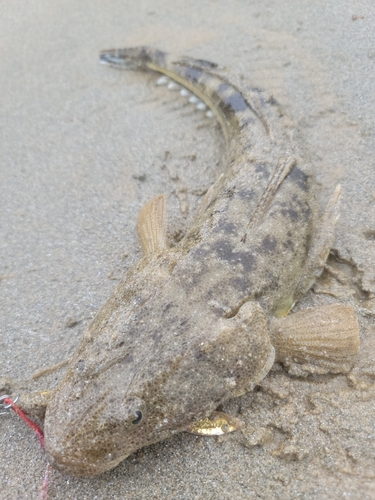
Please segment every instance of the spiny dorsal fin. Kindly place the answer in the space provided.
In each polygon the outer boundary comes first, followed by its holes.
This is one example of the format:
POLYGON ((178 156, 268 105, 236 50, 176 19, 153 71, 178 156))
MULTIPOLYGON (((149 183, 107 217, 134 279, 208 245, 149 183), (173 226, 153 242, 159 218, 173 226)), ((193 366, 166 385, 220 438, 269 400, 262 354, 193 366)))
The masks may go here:
POLYGON ((260 225, 263 220, 265 215, 274 199, 275 195, 285 178, 293 169, 297 162, 296 158, 290 157, 280 159, 279 163, 266 189, 263 194, 253 215, 248 225, 248 231, 253 229, 260 225))

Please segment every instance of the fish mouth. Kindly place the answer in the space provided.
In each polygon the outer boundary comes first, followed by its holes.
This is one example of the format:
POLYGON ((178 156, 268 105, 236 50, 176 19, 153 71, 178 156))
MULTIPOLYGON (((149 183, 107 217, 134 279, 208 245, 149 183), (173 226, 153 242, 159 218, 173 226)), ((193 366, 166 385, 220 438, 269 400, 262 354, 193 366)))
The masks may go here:
POLYGON ((126 458, 126 456, 119 459, 114 459, 109 452, 105 460, 101 459, 100 462, 93 462, 84 457, 78 458, 64 455, 58 456, 49 452, 46 447, 46 452, 48 461, 52 467, 61 473, 69 476, 86 478, 96 476, 101 474, 116 467, 120 462, 126 458))
POLYGON ((49 432, 49 428, 45 426, 45 451, 49 462, 53 468, 68 476, 87 477, 97 476, 115 467, 135 450, 130 447, 116 447, 116 441, 103 439, 99 432, 83 434, 73 432, 68 428, 64 428, 61 432, 55 433, 49 432))

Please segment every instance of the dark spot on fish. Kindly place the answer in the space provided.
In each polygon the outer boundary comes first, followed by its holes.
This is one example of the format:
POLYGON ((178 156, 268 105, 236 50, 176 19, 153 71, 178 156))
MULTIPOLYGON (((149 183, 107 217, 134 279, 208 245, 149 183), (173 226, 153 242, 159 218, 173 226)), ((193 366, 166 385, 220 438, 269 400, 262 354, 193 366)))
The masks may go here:
POLYGON ((306 221, 307 220, 310 219, 312 212, 311 208, 310 206, 306 204, 305 208, 301 209, 306 221))
POLYGON ((275 250, 277 246, 277 241, 275 237, 268 235, 266 235, 261 244, 261 246, 264 252, 269 253, 271 253, 275 250))
POLYGON ((238 276, 231 280, 230 279, 229 285, 233 286, 233 287, 241 292, 245 296, 243 297, 247 297, 251 295, 251 288, 253 287, 253 283, 245 276, 238 276))
POLYGON ((307 174, 306 174, 301 170, 297 167, 295 166, 292 170, 288 176, 288 178, 304 191, 308 191, 309 186, 308 179, 309 178, 307 174))
POLYGON ((213 68, 213 69, 218 67, 218 64, 216 63, 211 62, 206 60, 200 59, 195 60, 196 63, 204 67, 213 68))
POLYGON ((289 209, 283 209, 279 212, 285 217, 287 217, 289 218, 294 222, 298 220, 299 216, 298 212, 295 210, 291 208, 289 209))
MULTIPOLYGON (((243 97, 240 93, 236 93, 226 98, 223 107, 225 107, 234 112, 243 111, 247 110, 248 108, 246 102, 243 97)), ((246 122, 244 125, 247 124, 246 122)))
POLYGON ((194 82, 198 82, 200 79, 203 72, 202 71, 202 70, 190 67, 187 67, 185 70, 185 76, 187 79, 188 80, 194 82))
POLYGON ((293 253, 294 251, 294 244, 292 240, 290 239, 286 240, 288 241, 283 242, 284 249, 285 248, 291 250, 293 253))
POLYGON ((293 209, 289 209, 288 212, 290 217, 292 221, 297 221, 299 217, 299 212, 293 209))
MULTIPOLYGON (((219 259, 228 261, 229 262, 233 262, 234 258, 234 253, 231 246, 228 241, 224 240, 218 240, 213 246, 213 250, 219 258, 219 259)), ((234 260, 238 261, 238 258, 234 260)))
POLYGON ((172 62, 175 64, 179 66, 184 65, 186 65, 192 68, 214 69, 218 68, 218 64, 206 60, 200 59, 195 59, 187 56, 183 56, 180 60, 172 62))
POLYGON ((220 232, 228 235, 229 234, 236 234, 237 232, 237 228, 235 224, 226 220, 220 219, 219 223, 214 227, 215 232, 220 232))
POLYGON ((246 273, 247 272, 251 272, 253 270, 255 263, 255 259, 254 255, 249 252, 234 252, 230 245, 228 241, 224 240, 218 240, 213 246, 213 250, 216 254, 219 259, 227 262, 231 264, 236 264, 241 263, 246 273))
POLYGON ((223 101, 220 106, 224 112, 233 112, 244 111, 248 109, 251 109, 248 105, 241 93, 235 89, 235 88, 228 84, 223 83, 219 85, 218 90, 219 95, 222 97, 223 101), (229 89, 232 93, 228 96, 224 96, 229 89))
POLYGON ((253 189, 251 188, 247 188, 249 189, 244 189, 237 192, 237 194, 241 199, 245 199, 249 200, 252 199, 255 193, 253 189))
POLYGON ((268 168, 268 166, 269 165, 260 163, 255 165, 255 171, 257 174, 261 174, 265 179, 269 178, 270 174, 268 168))
POLYGON ((306 236, 305 236, 306 238, 304 243, 305 253, 307 255, 309 254, 310 250, 312 244, 313 236, 312 232, 307 232, 306 236))

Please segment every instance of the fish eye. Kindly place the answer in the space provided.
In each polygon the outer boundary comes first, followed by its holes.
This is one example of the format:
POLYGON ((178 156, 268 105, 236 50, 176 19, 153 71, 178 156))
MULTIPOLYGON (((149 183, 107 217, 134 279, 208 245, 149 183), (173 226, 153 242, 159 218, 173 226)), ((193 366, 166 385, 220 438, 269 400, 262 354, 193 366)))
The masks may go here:
POLYGON ((137 417, 136 419, 132 421, 132 425, 133 424, 137 425, 136 424, 140 423, 141 419, 142 421, 143 416, 142 412, 138 410, 137 411, 136 409, 135 414, 137 417))

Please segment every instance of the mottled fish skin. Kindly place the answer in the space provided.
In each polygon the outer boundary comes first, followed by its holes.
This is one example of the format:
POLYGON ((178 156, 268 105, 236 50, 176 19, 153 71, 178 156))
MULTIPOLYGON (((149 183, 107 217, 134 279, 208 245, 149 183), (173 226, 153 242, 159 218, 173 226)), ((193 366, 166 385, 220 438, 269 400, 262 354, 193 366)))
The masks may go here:
POLYGON ((196 420, 206 417, 224 401, 249 391, 266 375, 274 360, 274 354, 267 331, 267 323, 271 317, 286 313, 307 287, 306 264, 314 239, 317 217, 315 184, 302 157, 292 128, 273 99, 261 91, 232 83, 216 65, 205 61, 171 56, 157 50, 142 48, 108 51, 102 54, 101 60, 116 67, 158 71, 168 75, 192 91, 212 108, 222 127, 227 143, 228 169, 209 191, 193 224, 182 241, 174 248, 146 256, 130 271, 101 309, 84 335, 68 371, 47 409, 45 424, 46 451, 53 466, 70 475, 91 476, 112 468, 137 449, 166 438, 191 426, 196 420))

